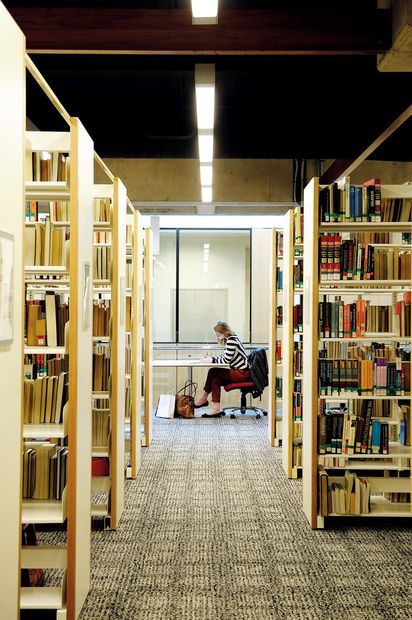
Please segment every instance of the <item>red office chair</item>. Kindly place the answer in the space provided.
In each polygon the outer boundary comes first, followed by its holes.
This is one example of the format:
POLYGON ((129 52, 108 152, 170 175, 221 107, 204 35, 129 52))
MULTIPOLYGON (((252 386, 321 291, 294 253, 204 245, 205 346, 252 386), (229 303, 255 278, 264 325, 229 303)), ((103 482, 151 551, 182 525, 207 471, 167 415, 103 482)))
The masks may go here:
POLYGON ((241 395, 241 401, 240 406, 234 407, 226 407, 222 408, 222 414, 224 415, 230 411, 230 419, 236 419, 235 412, 238 411, 242 414, 245 414, 248 410, 255 412, 256 419, 260 419, 262 415, 267 417, 268 413, 267 410, 261 407, 247 406, 247 395, 256 392, 256 387, 253 381, 248 381, 228 384, 224 386, 225 391, 229 392, 236 389, 240 389, 241 395))

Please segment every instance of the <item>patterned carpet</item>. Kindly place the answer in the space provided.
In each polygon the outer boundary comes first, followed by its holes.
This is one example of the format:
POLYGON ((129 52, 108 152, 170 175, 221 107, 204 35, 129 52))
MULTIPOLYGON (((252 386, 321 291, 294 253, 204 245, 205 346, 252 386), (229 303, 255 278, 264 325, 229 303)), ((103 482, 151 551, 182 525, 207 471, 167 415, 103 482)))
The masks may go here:
POLYGON ((408 522, 340 522, 322 531, 311 531, 300 509, 301 482, 286 480, 280 462, 280 449, 268 447, 266 421, 247 417, 236 421, 224 418, 216 420, 156 420, 153 445, 144 451, 141 477, 126 484, 126 508, 117 532, 94 531, 92 550, 92 586, 81 615, 81 620, 288 620, 333 619, 368 620, 412 618, 412 525, 408 522))

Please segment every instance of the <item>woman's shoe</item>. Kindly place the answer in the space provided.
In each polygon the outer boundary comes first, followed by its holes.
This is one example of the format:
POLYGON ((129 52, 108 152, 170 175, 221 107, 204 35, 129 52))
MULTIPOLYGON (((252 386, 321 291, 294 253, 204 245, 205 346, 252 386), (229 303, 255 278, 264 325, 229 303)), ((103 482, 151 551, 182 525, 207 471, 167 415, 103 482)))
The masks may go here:
POLYGON ((205 403, 198 405, 194 405, 194 407, 195 409, 205 407, 209 405, 209 403, 207 400, 205 403))
POLYGON ((220 418, 221 416, 221 411, 211 414, 202 414, 202 418, 220 418))

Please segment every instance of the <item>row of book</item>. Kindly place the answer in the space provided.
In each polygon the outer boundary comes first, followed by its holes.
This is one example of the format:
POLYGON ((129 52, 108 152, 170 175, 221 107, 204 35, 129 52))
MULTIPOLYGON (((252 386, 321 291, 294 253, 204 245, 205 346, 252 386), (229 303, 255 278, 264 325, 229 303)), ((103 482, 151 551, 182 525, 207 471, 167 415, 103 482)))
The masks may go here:
POLYGON ((359 477, 353 472, 346 471, 344 477, 341 477, 341 481, 332 480, 330 483, 328 473, 323 469, 319 469, 319 512, 321 516, 327 516, 331 514, 348 515, 370 514, 371 488, 370 484, 367 479, 359 477))
POLYGON ((303 211, 302 207, 299 206, 294 209, 293 213, 294 227, 294 244, 303 244, 304 240, 304 218, 303 211))
POLYGON ((301 468, 303 464, 303 450, 302 445, 293 445, 292 448, 292 467, 297 468, 301 468))
POLYGON ((102 199, 93 199, 93 221, 96 222, 100 222, 100 223, 104 222, 111 223, 111 202, 110 198, 106 198, 102 199))
POLYGON ((95 300, 93 303, 93 325, 92 332, 94 337, 104 337, 109 336, 110 321, 111 315, 111 300, 95 300))
POLYGON ((280 365, 282 362, 282 355, 283 357, 282 348, 282 340, 276 340, 275 345, 275 354, 276 364, 280 365))
POLYGON ((343 239, 342 234, 322 234, 319 239, 320 249, 320 281, 339 280, 343 281, 352 280, 360 281, 365 280, 394 280, 411 278, 411 248, 379 248, 374 245, 362 243, 357 238, 343 239))
POLYGON ((112 267, 112 247, 108 246, 93 246, 93 280, 110 280, 112 275, 111 269, 112 267))
POLYGON ((275 383, 275 387, 276 397, 280 399, 282 398, 283 392, 283 382, 282 377, 276 377, 275 383))
POLYGON ((127 262, 126 265, 126 288, 130 289, 132 288, 133 276, 133 266, 131 262, 127 262))
POLYGON ((48 291, 45 295, 45 299, 37 300, 30 300, 26 301, 26 326, 27 346, 47 346, 51 347, 60 346, 64 346, 67 339, 67 335, 69 316, 69 304, 61 302, 61 295, 48 291))
POLYGON ((43 377, 33 380, 24 380, 24 389, 23 404, 24 424, 61 424, 63 421, 63 410, 69 398, 68 389, 68 372, 63 372, 56 376, 49 376, 43 377))
POLYGON ((65 266, 68 270, 70 258, 70 240, 65 227, 56 227, 51 223, 49 217, 43 222, 36 222, 34 226, 30 227, 25 226, 24 237, 24 253, 25 251, 24 261, 26 266, 65 266))
POLYGON ((392 361, 398 363, 401 361, 410 361, 410 346, 405 344, 391 344, 375 342, 368 343, 346 342, 333 342, 323 341, 322 347, 319 351, 319 358, 324 359, 367 359, 384 358, 388 361, 392 361))
POLYGON ((103 447, 104 446, 108 446, 109 442, 110 424, 110 411, 107 409, 92 409, 92 446, 96 447, 97 446, 103 447))
POLYGON ((396 417, 384 416, 377 416, 379 409, 373 400, 366 400, 359 403, 354 413, 344 411, 342 407, 326 408, 318 415, 318 451, 319 455, 327 454, 362 455, 379 454, 388 456, 390 443, 395 441, 402 445, 410 445, 410 404, 406 401, 397 406, 396 417))
POLYGON ((24 354, 24 380, 32 380, 47 376, 57 376, 64 372, 68 372, 69 355, 62 356, 51 354, 24 354))
POLYGON ((293 374, 295 377, 303 374, 303 343, 301 339, 294 341, 293 364, 293 374))
POLYGON ((93 371, 92 390, 99 392, 109 390, 109 383, 111 371, 110 356, 110 348, 102 345, 94 345, 93 350, 93 371))
POLYGON ((301 385, 297 386, 296 384, 301 382, 299 380, 294 381, 295 387, 294 385, 294 390, 292 394, 292 410, 293 420, 296 422, 301 422, 303 419, 303 397, 301 389, 301 385))
POLYGON ((110 230, 95 230, 93 233, 93 243, 98 244, 111 244, 112 242, 112 231, 110 230))
POLYGON ((283 270, 279 267, 277 267, 276 270, 276 290, 279 291, 283 291, 283 270))
POLYGON ((303 260, 298 260, 293 266, 293 282, 294 288, 302 288, 303 286, 303 260))
POLYGON ((335 296, 334 300, 328 302, 328 296, 324 295, 318 306, 318 329, 320 338, 345 338, 349 339, 354 338, 365 337, 366 332, 390 333, 394 331, 393 316, 393 310, 392 306, 386 305, 371 305, 369 301, 359 298, 351 303, 344 303, 340 296, 335 296))
POLYGON ((131 334, 126 334, 125 341, 125 374, 126 374, 130 375, 131 373, 132 355, 131 344, 131 334))
POLYGON ((320 396, 339 396, 356 394, 366 396, 370 395, 379 396, 402 396, 410 394, 410 361, 402 362, 389 362, 384 358, 378 358, 374 360, 338 359, 331 360, 319 359, 318 364, 320 396))
POLYGON ((53 222, 68 222, 70 218, 70 203, 67 201, 43 201, 27 200, 25 204, 25 223, 32 222, 45 221, 48 216, 52 223, 53 222))
POLYGON ((131 417, 132 407, 132 391, 131 387, 130 382, 126 382, 125 393, 125 415, 126 419, 131 417))
POLYGON ((276 323, 278 327, 284 326, 283 325, 283 306, 281 305, 276 307, 276 323))
POLYGON ((351 184, 349 177, 347 177, 339 184, 335 182, 322 188, 319 193, 319 207, 320 221, 325 223, 332 222, 376 222, 383 221, 381 190, 381 183, 379 178, 372 179, 362 184, 351 184))
POLYGON ((68 456, 68 448, 55 446, 57 445, 46 442, 25 442, 23 454, 23 498, 27 498, 41 500, 46 500, 50 499, 61 500, 64 488, 66 487, 68 470, 67 466, 68 456))
POLYGON ((31 161, 31 171, 26 169, 27 179, 36 182, 69 182, 70 158, 67 153, 42 151, 33 151, 31 161))
POLYGON ((293 305, 293 333, 303 333, 303 296, 299 294, 299 303, 293 305))

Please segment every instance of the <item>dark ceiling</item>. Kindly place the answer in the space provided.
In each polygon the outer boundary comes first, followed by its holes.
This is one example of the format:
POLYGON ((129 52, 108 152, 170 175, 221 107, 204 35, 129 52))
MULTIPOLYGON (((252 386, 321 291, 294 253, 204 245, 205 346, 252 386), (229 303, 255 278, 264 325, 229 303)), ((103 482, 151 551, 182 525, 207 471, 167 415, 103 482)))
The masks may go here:
MULTIPOLYGON (((189 54, 33 54, 32 58, 69 113, 80 118, 95 141, 96 151, 103 157, 152 157, 197 158, 196 120, 194 102, 194 65, 198 62, 214 62, 216 67, 215 158, 255 158, 346 159, 355 158, 397 118, 412 102, 412 82, 410 73, 382 73, 377 70, 377 55, 369 50, 357 53, 269 54, 218 53, 211 55, 189 54)), ((170 9, 189 9, 190 2, 181 0, 133 2, 56 2, 36 2, 36 7, 75 8, 162 9, 167 24, 170 9)), ((410 118, 370 156, 375 159, 412 161, 412 122, 410 118)), ((220 0, 219 10, 232 9, 244 12, 259 9, 283 9, 287 12, 305 10, 321 11, 331 2, 274 2, 254 0, 220 0)), ((31 77, 28 82, 28 116, 39 128, 61 129, 61 122, 31 77)), ((17 7, 36 13, 32 2, 3 1, 11 13, 17 7)), ((386 13, 382 31, 389 37, 381 46, 390 48, 390 13, 386 13)), ((374 7, 376 3, 356 1, 344 3, 354 10, 374 7)), ((195 30, 202 37, 202 27, 192 26, 195 30)), ((14 13, 18 23, 22 13, 14 13)))

